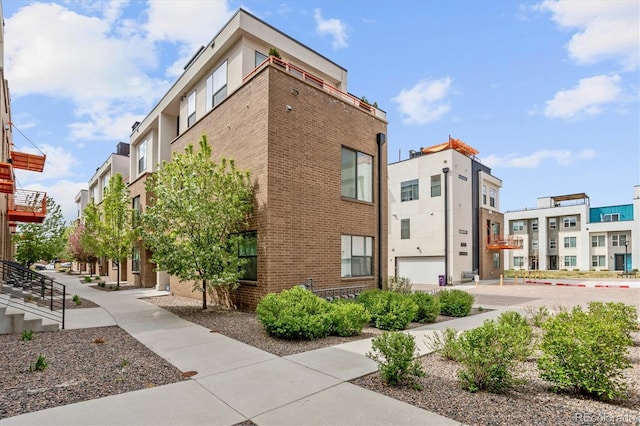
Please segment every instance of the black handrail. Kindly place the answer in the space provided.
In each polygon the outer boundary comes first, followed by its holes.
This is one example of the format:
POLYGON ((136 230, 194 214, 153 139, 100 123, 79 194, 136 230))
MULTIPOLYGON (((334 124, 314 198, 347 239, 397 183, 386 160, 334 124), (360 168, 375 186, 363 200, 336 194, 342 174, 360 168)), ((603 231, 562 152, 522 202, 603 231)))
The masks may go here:
POLYGON ((53 278, 29 269, 13 261, 0 259, 0 276, 1 286, 0 293, 10 295, 7 305, 60 323, 63 330, 65 327, 65 310, 66 286, 57 282, 53 278), (22 299, 24 303, 12 302, 12 299, 22 299))

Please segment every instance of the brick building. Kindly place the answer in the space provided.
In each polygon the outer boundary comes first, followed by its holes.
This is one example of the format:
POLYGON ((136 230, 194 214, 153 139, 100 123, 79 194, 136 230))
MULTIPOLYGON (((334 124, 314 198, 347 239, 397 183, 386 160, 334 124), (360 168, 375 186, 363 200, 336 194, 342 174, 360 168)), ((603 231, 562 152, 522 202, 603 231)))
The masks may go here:
MULTIPOLYGON (((386 177, 386 114, 348 94, 346 70, 241 9, 230 20, 218 34, 191 59, 183 74, 142 122, 133 124, 129 180, 133 208, 142 212, 149 201, 144 182, 163 160, 169 161, 173 152, 182 152, 188 144, 196 145, 202 134, 208 135, 215 161, 222 157, 233 158, 238 168, 249 170, 257 189, 253 216, 245 235, 253 249, 239 254, 249 258, 249 268, 234 295, 236 304, 253 308, 264 294, 290 288, 311 278, 315 289, 357 286, 378 287, 386 273, 387 194, 386 177), (281 57, 267 56, 276 47, 281 57)), ((169 287, 174 294, 198 298, 201 294, 192 292, 193 283, 179 283, 177 278, 156 270, 150 261, 151 253, 140 243, 134 249, 127 276, 136 283, 161 289, 169 287)))

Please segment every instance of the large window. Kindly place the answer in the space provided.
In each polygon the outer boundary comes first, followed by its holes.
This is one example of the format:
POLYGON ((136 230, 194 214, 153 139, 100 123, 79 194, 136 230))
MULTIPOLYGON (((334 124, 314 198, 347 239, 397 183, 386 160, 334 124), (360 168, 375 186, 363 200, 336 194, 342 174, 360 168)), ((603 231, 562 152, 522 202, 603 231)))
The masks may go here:
POLYGON ((603 221, 606 222, 616 222, 620 220, 620 216, 619 213, 611 213, 609 214, 604 214, 603 217, 603 221))
POLYGON ((490 188, 489 191, 489 203, 491 207, 497 207, 497 191, 494 189, 490 188))
POLYGON ((188 118, 187 123, 187 127, 190 127, 195 123, 196 119, 196 93, 194 90, 189 96, 187 102, 187 116, 188 118))
POLYGON ((110 176, 110 172, 107 172, 102 178, 102 189, 101 200, 105 198, 107 188, 109 184, 110 176))
POLYGON ((513 221, 512 224, 512 228, 513 232, 523 231, 524 229, 524 221, 520 220, 516 221, 513 221))
POLYGON ((373 237, 342 235, 341 240, 341 277, 369 276, 373 275, 372 271, 373 261, 373 237))
POLYGON ((240 233, 238 243, 238 258, 243 259, 247 262, 239 268, 242 273, 240 280, 257 281, 257 231, 250 231, 248 232, 240 233))
POLYGON ((493 265, 494 269, 499 269, 500 267, 500 253, 493 253, 493 265))
POLYGON ((137 173, 140 174, 146 170, 147 145, 147 141, 146 139, 138 145, 137 149, 138 165, 138 169, 137 173))
POLYGON ((592 235, 591 240, 591 247, 605 247, 606 243, 606 240, 604 235, 592 235))
POLYGON ((606 257, 603 255, 593 255, 592 258, 592 267, 605 267, 606 265, 605 260, 606 262, 606 257))
POLYGON ((486 185, 483 185, 482 188, 482 193, 483 205, 486 205, 487 203, 487 189, 486 185))
POLYGON ((219 104, 227 95, 227 62, 226 60, 207 78, 206 85, 206 107, 207 111, 219 104))
POLYGON ((363 201, 373 202, 373 157, 364 153, 351 150, 343 147, 341 157, 341 174, 342 196, 363 201))
POLYGON ((556 237, 550 237, 549 242, 549 249, 556 249, 557 247, 557 241, 556 237))
POLYGON ((576 246, 576 237, 565 237, 564 240, 564 248, 575 248, 576 246))
POLYGON ((533 231, 537 231, 538 229, 538 219, 533 219, 531 222, 531 230, 533 231))
POLYGON ((522 256, 514 256, 513 259, 513 266, 516 267, 522 268, 524 265, 524 257, 522 256))
POLYGON ((556 229, 557 227, 557 218, 549 218, 549 229, 556 229))
POLYGON ((402 202, 406 201, 419 200, 419 184, 417 179, 415 180, 407 181, 401 183, 401 200, 402 202))
POLYGON ((401 219, 401 239, 410 239, 410 219, 401 219))
POLYGON ((577 217, 575 216, 568 216, 563 218, 563 227, 566 228, 573 228, 577 227, 577 217))
POLYGON ((436 197, 441 195, 441 175, 433 175, 435 176, 431 176, 431 197, 436 197))
POLYGON ((136 273, 141 271, 140 270, 140 248, 138 247, 133 247, 132 250, 132 272, 136 273))
POLYGON ((564 266, 565 268, 574 267, 574 269, 577 265, 577 257, 575 256, 564 256, 564 266))
POLYGON ((627 240, 627 235, 625 234, 613 234, 611 239, 612 241, 612 246, 617 246, 624 247, 627 240))
POLYGON ((140 217, 141 213, 141 209, 140 196, 138 195, 132 199, 132 226, 136 228, 139 224, 140 217))
POLYGON ((256 68, 261 64, 267 59, 267 55, 265 55, 262 53, 258 51, 255 51, 255 66, 256 68))

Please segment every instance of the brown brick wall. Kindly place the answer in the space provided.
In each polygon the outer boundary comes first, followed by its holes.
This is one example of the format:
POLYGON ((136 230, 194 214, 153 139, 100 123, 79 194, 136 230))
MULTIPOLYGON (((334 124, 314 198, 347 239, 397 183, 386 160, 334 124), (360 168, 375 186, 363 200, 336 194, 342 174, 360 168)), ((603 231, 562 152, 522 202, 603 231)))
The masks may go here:
MULTIPOLYGON (((238 167, 249 169, 257 186, 256 206, 250 229, 258 230, 258 282, 243 283, 235 293, 236 301, 241 306, 254 307, 265 293, 281 291, 313 277, 315 288, 328 288, 349 285, 377 285, 376 277, 340 279, 341 234, 374 236, 374 251, 377 255, 377 204, 343 200, 341 196, 341 146, 345 146, 371 155, 377 160, 376 133, 386 133, 386 125, 358 108, 347 104, 314 87, 273 67, 268 67, 174 142, 172 150, 181 152, 187 144, 195 144, 202 133, 208 135, 216 160, 221 156, 234 158, 238 167)), ((386 145, 383 145, 383 171, 383 267, 386 268, 386 145)), ((192 283, 180 283, 173 277, 171 281, 172 291, 176 294, 200 298, 200 293, 192 293, 192 283)), ((377 200, 377 162, 374 167, 374 200, 377 200)), ((376 256, 373 269, 378 273, 376 256)))
POLYGON ((505 259, 504 250, 487 250, 486 246, 487 244, 487 221, 500 224, 500 229, 501 235, 505 235, 504 221, 504 217, 502 213, 497 212, 482 208, 480 210, 480 224, 479 228, 480 232, 480 245, 479 249, 480 253, 480 272, 479 270, 480 279, 497 279, 504 274, 504 263, 505 259), (493 261, 493 254, 497 252, 500 253, 500 268, 494 268, 493 261))
MULTIPOLYGON (((133 244, 140 247, 140 272, 132 272, 132 261, 130 257, 127 261, 127 275, 132 282, 137 286, 148 288, 155 287, 157 282, 157 278, 155 270, 155 264, 151 263, 151 251, 145 248, 142 241, 138 241, 133 244)), ((130 198, 132 199, 137 196, 140 196, 140 200, 142 212, 145 212, 145 206, 149 205, 150 197, 145 188, 146 181, 152 173, 146 173, 129 184, 130 198)))

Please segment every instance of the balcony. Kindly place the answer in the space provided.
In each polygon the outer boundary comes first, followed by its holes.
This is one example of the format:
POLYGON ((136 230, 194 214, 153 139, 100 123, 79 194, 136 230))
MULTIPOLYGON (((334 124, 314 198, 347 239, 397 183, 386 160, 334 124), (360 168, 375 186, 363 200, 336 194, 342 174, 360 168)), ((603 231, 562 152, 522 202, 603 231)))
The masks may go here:
POLYGON ((13 150, 10 152, 11 162, 14 168, 23 170, 41 172, 43 171, 46 158, 46 155, 40 155, 25 153, 13 150))
POLYGON ((522 237, 520 237, 509 235, 502 237, 503 236, 494 235, 493 237, 489 237, 487 243, 486 250, 496 250, 517 249, 521 249, 523 246, 523 242, 522 237))
POLYGON ((13 194, 15 189, 15 182, 13 177, 13 173, 12 164, 7 162, 0 162, 0 193, 13 194))
POLYGON ((9 204, 7 214, 9 221, 14 222, 42 223, 46 215, 46 193, 34 191, 18 189, 15 193, 9 196, 9 204))
POLYGON ((374 116, 378 117, 386 121, 386 113, 370 104, 348 93, 342 91, 328 84, 318 77, 313 75, 298 67, 273 56, 270 56, 242 79, 243 83, 247 81, 255 75, 268 64, 273 64, 284 70, 290 74, 313 85, 330 94, 354 106, 358 107, 374 116))

